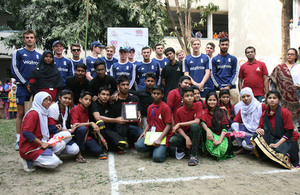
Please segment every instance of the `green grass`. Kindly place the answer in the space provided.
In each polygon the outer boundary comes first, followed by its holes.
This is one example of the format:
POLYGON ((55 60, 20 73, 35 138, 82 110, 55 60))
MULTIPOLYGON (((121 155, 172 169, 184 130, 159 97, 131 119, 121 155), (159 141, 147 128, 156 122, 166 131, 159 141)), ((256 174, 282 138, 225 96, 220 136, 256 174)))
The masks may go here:
POLYGON ((15 126, 16 120, 14 119, 12 120, 0 119, 0 146, 3 147, 9 147, 13 146, 16 139, 16 133, 15 126))

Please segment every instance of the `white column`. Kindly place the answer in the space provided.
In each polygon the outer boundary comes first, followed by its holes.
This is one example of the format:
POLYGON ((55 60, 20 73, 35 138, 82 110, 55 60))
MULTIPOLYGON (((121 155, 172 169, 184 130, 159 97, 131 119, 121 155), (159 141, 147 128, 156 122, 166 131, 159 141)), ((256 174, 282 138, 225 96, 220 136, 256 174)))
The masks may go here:
POLYGON ((213 39, 213 15, 212 13, 208 15, 207 18, 207 38, 209 39, 213 39))

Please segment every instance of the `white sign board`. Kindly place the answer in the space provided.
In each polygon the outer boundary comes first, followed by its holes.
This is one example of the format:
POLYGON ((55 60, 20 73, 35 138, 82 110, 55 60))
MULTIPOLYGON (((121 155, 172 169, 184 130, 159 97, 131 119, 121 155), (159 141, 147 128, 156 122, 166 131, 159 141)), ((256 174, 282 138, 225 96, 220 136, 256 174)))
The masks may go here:
POLYGON ((133 47, 135 50, 135 60, 138 61, 142 61, 141 49, 145 46, 149 45, 148 44, 148 28, 127 28, 111 27, 107 29, 107 45, 114 45, 116 48, 116 54, 113 56, 119 59, 119 52, 118 52, 120 47, 133 47))

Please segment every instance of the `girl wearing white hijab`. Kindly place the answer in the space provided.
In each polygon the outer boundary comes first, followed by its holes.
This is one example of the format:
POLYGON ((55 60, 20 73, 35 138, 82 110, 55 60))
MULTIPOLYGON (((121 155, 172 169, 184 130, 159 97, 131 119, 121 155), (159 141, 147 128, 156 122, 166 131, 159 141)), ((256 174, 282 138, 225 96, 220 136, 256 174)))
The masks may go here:
POLYGON ((54 168, 63 162, 54 154, 59 153, 65 148, 65 142, 58 142, 55 147, 50 148, 47 142, 49 140, 48 119, 48 109, 52 102, 50 94, 46 92, 40 92, 35 95, 33 102, 32 107, 24 116, 21 128, 20 147, 19 151, 21 158, 22 165, 25 172, 30 172, 35 170, 34 166, 38 166, 46 168, 54 168))
POLYGON ((258 129, 259 121, 263 111, 266 110, 267 106, 266 105, 259 102, 254 96, 251 88, 247 87, 246 87, 241 90, 240 94, 242 101, 238 104, 240 104, 240 109, 237 114, 233 120, 234 121, 231 126, 232 130, 236 132, 240 132, 241 131, 246 133, 246 136, 242 138, 236 138, 238 145, 243 147, 242 149, 237 151, 236 154, 240 154, 244 152, 244 149, 251 151, 255 148, 254 147, 250 141, 251 137, 255 134, 257 127, 258 129))

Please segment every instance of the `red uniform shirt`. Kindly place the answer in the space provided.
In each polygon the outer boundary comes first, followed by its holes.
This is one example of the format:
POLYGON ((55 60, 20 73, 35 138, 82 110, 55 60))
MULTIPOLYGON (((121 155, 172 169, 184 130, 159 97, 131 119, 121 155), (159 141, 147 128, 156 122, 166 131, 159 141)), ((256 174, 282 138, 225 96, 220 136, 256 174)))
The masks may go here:
MULTIPOLYGON (((191 121, 197 118, 201 119, 202 115, 202 103, 200 102, 194 102, 191 108, 187 108, 185 105, 181 107, 176 111, 174 119, 175 120, 175 124, 182 122, 186 122, 191 121)), ((184 129, 182 130, 187 131, 189 128, 189 126, 182 126, 181 129, 184 129)))
POLYGON ((170 91, 167 98, 167 104, 171 107, 173 115, 174 114, 175 114, 177 110, 180 106, 182 102, 182 99, 178 88, 175 89, 170 91))
POLYGON ((165 102, 162 101, 157 105, 152 104, 148 107, 147 112, 147 121, 149 125, 150 129, 153 125, 153 115, 154 117, 154 125, 156 128, 156 132, 162 132, 165 128, 167 123, 172 123, 172 115, 171 111, 169 107, 165 102))
MULTIPOLYGON (((293 136, 293 141, 297 141, 297 140, 299 137, 298 133, 293 130, 294 128, 294 127, 292 119, 292 115, 290 111, 283 107, 281 107, 281 116, 283 124, 283 127, 285 131, 289 131, 289 130, 293 131, 292 138, 293 136)), ((272 114, 274 115, 270 115, 270 109, 269 112, 267 114, 268 117, 271 125, 274 131, 275 131, 275 117, 276 111, 272 114)), ((258 127, 263 129, 264 123, 264 116, 266 111, 264 111, 260 119, 259 125, 260 126, 258 127)))
MULTIPOLYGON (((243 123, 241 116, 241 110, 239 110, 237 114, 233 120, 234 122, 243 123)), ((262 112, 264 112, 267 108, 268 107, 264 104, 262 104, 262 112)))
POLYGON ((39 117, 37 112, 35 111, 30 111, 25 117, 21 127, 21 134, 19 144, 20 145, 19 150, 20 156, 25 159, 33 161, 37 159, 44 151, 43 149, 40 149, 32 152, 26 155, 24 154, 29 151, 40 147, 40 144, 34 142, 30 142, 23 136, 23 132, 26 131, 33 133, 35 137, 41 140, 42 140, 42 135, 40 125, 39 117))
MULTIPOLYGON (((202 121, 206 123, 204 124, 208 125, 206 126, 212 130, 212 125, 213 127, 212 121, 212 117, 213 117, 211 113, 210 113, 208 109, 205 109, 203 112, 203 114, 201 118, 202 121)), ((225 114, 223 116, 223 120, 221 124, 224 125, 230 124, 229 123, 225 114)), ((221 134, 222 130, 221 128, 220 131, 216 132, 213 132, 219 135, 221 134)))
POLYGON ((84 110, 79 103, 78 105, 70 110, 71 124, 78 123, 85 123, 89 122, 89 117, 88 110, 86 109, 84 110))
POLYGON ((255 60, 251 65, 249 62, 249 61, 243 64, 240 69, 239 74, 239 78, 242 79, 243 79, 243 88, 245 87, 249 87, 252 89, 254 96, 259 96, 264 95, 264 88, 263 75, 268 75, 268 71, 264 62, 259 61, 255 60))
MULTIPOLYGON (((231 108, 229 104, 228 104, 225 106, 228 112, 230 119, 231 117, 231 112, 230 111, 232 110, 234 114, 234 105, 231 105, 231 108)), ((221 102, 220 107, 224 106, 221 102)))

